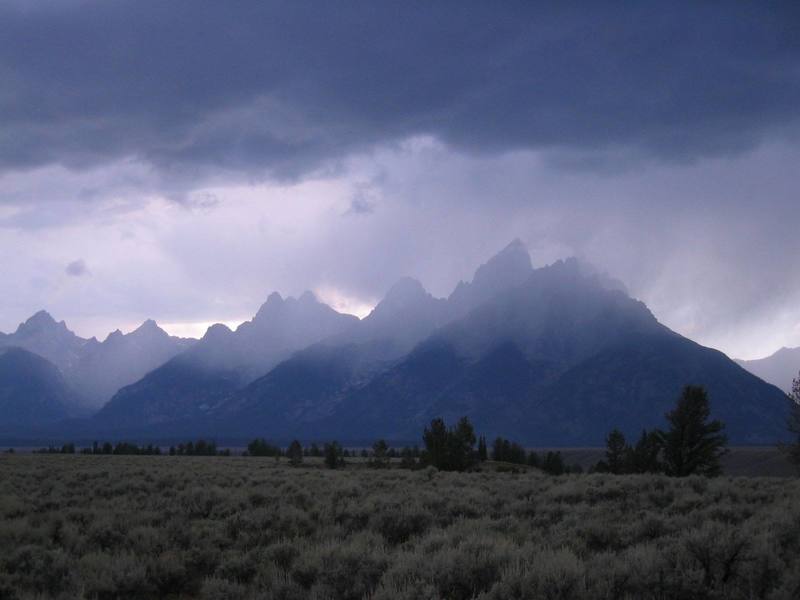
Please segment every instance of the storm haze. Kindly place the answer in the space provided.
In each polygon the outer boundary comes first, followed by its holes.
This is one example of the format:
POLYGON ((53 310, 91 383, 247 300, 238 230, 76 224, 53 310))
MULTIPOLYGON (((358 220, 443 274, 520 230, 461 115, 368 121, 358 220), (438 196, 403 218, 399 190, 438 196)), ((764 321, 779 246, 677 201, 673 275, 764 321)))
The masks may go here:
POLYGON ((517 237, 528 247, 534 268, 574 255, 617 278, 669 328, 745 360, 800 344, 800 252, 797 166, 800 162, 800 12, 794 3, 744 4, 646 3, 545 7, 532 4, 446 3, 422 6, 369 3, 321 3, 64 2, 9 2, 0 8, 0 331, 10 332, 41 308, 84 337, 133 330, 150 317, 172 334, 200 336, 214 321, 235 324, 251 318, 273 290, 297 298, 307 289, 338 311, 365 316, 401 277, 412 276, 437 298, 445 297, 480 264, 517 237))

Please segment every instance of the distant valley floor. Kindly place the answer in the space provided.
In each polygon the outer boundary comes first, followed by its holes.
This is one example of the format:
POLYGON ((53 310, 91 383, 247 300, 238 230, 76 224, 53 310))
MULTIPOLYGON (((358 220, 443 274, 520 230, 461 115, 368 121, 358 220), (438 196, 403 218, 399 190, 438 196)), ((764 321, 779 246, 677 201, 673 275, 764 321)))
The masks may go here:
MULTIPOLYGON (((724 476, 737 477, 791 477, 799 475, 798 468, 789 463, 784 454, 775 446, 741 446, 728 448, 729 452, 722 459, 724 476)), ((605 449, 597 447, 537 447, 527 449, 535 451, 542 457, 549 451, 560 452, 566 465, 578 465, 586 471, 605 458, 605 449)), ((17 454, 31 454, 40 449, 43 445, 5 446, 0 441, 0 452, 13 448, 17 454)), ((217 448, 230 450, 233 455, 240 455, 246 450, 245 446, 229 446, 221 443, 217 448)), ((348 460, 357 467, 363 460, 357 457, 348 460)), ((348 446, 355 456, 363 448, 348 446)), ((162 446, 162 451, 166 453, 170 445, 162 446)), ((208 457, 209 460, 216 460, 216 457, 208 457)))

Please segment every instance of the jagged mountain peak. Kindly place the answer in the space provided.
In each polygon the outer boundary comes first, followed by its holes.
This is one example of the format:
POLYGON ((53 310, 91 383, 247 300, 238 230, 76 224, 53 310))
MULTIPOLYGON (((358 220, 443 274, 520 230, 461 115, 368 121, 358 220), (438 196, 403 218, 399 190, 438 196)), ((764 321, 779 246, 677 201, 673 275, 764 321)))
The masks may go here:
POLYGON ((50 331, 55 331, 64 332, 68 331, 65 321, 57 322, 46 310, 40 310, 30 317, 23 323, 18 326, 16 333, 19 335, 30 335, 50 331))
POLYGON ((165 331, 159 327, 156 321, 152 319, 147 319, 137 328, 128 335, 136 337, 141 337, 145 336, 150 337, 169 337, 165 331))
POLYGON ((299 296, 297 300, 299 303, 316 304, 320 303, 319 300, 314 292, 310 290, 306 290, 301 296, 299 296))
POLYGON ((134 331, 151 330, 161 330, 156 321, 152 319, 147 319, 134 331))
POLYGON ((525 246, 519 239, 515 239, 476 270, 472 280, 468 283, 461 281, 450 295, 448 300, 453 308, 454 317, 463 315, 498 294, 522 284, 529 279, 534 271, 531 262, 530 256, 525 246))
POLYGON ((473 285, 490 285, 502 282, 520 283, 528 277, 533 269, 528 251, 524 244, 517 238, 477 269, 473 278, 473 285))
POLYGON ((535 273, 548 275, 566 283, 574 283, 579 280, 589 284, 596 285, 609 290, 617 290, 629 296, 628 288, 620 281, 590 262, 576 257, 569 257, 564 259, 560 259, 549 265, 535 270, 535 273))
POLYGON ((384 298, 376 307, 375 311, 384 310, 388 308, 396 309, 403 308, 418 302, 431 298, 431 296, 419 281, 410 277, 403 277, 394 284, 389 290, 384 298))
POLYGON ((285 302, 281 294, 276 291, 269 294, 266 301, 261 305, 252 321, 257 321, 270 318, 270 315, 281 309, 285 302))
POLYGON ((114 342, 123 338, 125 336, 120 329, 115 329, 114 331, 110 332, 106 338, 103 343, 107 343, 114 342))
POLYGON ((304 316, 302 315, 328 314, 332 315, 337 312, 326 304, 320 301, 312 291, 306 291, 298 297, 283 297, 277 292, 273 292, 261 306, 252 320, 244 322, 238 327, 236 331, 247 331, 252 329, 254 325, 259 326, 273 326, 279 321, 291 315, 304 316))

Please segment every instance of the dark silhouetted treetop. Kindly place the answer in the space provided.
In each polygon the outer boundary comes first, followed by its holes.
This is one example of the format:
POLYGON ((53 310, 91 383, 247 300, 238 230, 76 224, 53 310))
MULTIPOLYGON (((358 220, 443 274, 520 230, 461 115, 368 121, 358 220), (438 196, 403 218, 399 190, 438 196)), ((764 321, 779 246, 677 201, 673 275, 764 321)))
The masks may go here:
POLYGON ((456 471, 462 471, 471 466, 477 458, 474 448, 476 441, 476 436, 472 425, 467 417, 462 417, 454 428, 448 429, 442 418, 433 419, 429 427, 424 430, 423 437, 425 448, 424 462, 441 470, 456 471))
POLYGON ((626 456, 629 449, 624 436, 622 432, 615 428, 609 434, 606 439, 606 464, 608 472, 615 474, 623 474, 626 470, 626 456))
POLYGON ((323 450, 325 466, 330 469, 335 469, 345 467, 344 451, 340 444, 336 441, 324 444, 324 450, 323 450))
POLYGON ((791 394, 789 395, 790 403, 790 412, 787 425, 788 429, 793 435, 793 439, 791 443, 779 445, 786 454, 789 460, 800 470, 800 375, 793 380, 791 394))
POLYGON ((300 465, 303 460, 303 448, 298 440, 293 440, 286 451, 286 455, 291 465, 296 466, 300 465))
POLYGON ((708 421, 710 414, 710 406, 706 391, 703 387, 690 385, 684 388, 675 408, 666 415, 670 428, 662 435, 664 463, 667 474, 680 477, 696 474, 710 476, 715 476, 721 473, 720 457, 726 453, 727 437, 723 434, 724 424, 718 420, 708 421))
POLYGON ((390 457, 389 448, 385 440, 381 439, 373 443, 371 460, 369 462, 370 466, 377 468, 389 467, 390 457))
POLYGON ((496 461, 507 462, 518 464, 525 464, 527 460, 527 454, 524 448, 516 442, 512 442, 502 437, 497 437, 493 443, 492 452, 492 459, 496 461))

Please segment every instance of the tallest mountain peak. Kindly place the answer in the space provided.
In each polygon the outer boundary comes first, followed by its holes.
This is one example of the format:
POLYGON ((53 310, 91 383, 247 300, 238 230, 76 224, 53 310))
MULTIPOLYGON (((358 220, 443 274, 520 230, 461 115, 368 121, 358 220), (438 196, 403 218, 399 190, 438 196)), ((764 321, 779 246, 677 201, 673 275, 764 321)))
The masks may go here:
POLYGON ((448 299, 453 303, 455 315, 462 315, 499 293, 522 284, 532 275, 533 269, 529 253, 520 239, 516 238, 495 255, 477 269, 471 283, 460 283, 448 299))
POLYGON ((55 319, 45 310, 40 310, 30 317, 30 318, 26 320, 25 324, 56 324, 55 319))
POLYGON ((481 287, 490 286, 500 289, 519 285, 527 279, 533 270, 530 257, 526 247, 517 237, 498 253, 478 268, 473 279, 473 284, 481 287))

